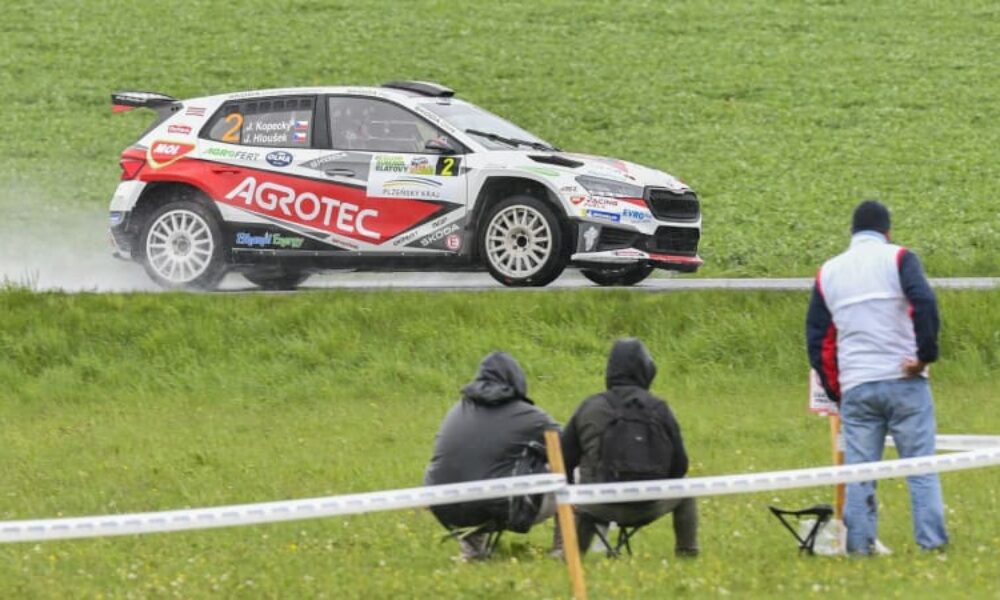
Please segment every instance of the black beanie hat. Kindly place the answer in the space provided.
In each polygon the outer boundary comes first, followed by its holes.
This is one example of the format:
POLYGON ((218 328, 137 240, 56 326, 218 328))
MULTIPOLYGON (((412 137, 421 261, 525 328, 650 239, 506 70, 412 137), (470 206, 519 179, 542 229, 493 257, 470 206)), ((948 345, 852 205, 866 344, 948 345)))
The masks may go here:
POLYGON ((886 234, 891 230, 890 215, 889 210, 881 203, 876 200, 864 200, 854 210, 852 222, 852 233, 869 230, 886 234))

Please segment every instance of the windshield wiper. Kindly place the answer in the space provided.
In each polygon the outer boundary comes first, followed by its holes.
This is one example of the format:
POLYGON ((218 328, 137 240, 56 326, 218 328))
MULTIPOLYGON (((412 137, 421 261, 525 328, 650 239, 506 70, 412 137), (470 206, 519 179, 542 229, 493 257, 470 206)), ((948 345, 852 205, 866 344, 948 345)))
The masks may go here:
POLYGON ((494 133, 473 129, 466 129, 465 132, 469 134, 474 135, 505 144, 515 148, 519 146, 527 146, 534 149, 544 151, 558 151, 558 148, 553 147, 543 143, 504 136, 494 133))

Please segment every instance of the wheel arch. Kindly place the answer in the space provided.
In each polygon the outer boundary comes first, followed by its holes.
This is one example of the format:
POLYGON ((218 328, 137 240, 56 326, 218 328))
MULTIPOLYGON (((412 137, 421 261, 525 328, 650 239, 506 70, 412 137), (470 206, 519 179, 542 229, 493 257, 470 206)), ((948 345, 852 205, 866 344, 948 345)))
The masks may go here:
MULTIPOLYGON (((144 188, 132 209, 127 230, 137 242, 143 228, 150 216, 167 203, 180 200, 192 201, 202 205, 211 212, 221 227, 224 221, 218 207, 202 189, 188 183, 172 182, 154 182, 149 184, 144 188)), ((135 259, 138 244, 133 244, 132 255, 135 259)))
MULTIPOLYGON (((565 210, 556 192, 543 182, 529 177, 503 175, 505 176, 490 176, 485 180, 478 193, 468 223, 468 228, 473 234, 478 236, 482 218, 492 206, 509 197, 519 195, 527 195, 538 199, 546 203, 553 211, 559 220, 563 233, 563 237, 568 248, 575 248, 575 240, 576 228, 572 227, 565 210)), ((474 244, 474 259, 479 260, 478 244, 474 244)))

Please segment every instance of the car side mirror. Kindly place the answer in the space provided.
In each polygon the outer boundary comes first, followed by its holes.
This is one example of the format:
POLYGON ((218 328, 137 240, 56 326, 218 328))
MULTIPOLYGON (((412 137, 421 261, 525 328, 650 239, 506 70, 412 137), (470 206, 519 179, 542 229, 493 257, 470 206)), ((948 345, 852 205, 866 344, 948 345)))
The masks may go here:
POLYGON ((455 154, 456 150, 451 146, 445 138, 437 138, 426 141, 424 148, 427 150, 433 151, 441 154, 448 155, 455 154))

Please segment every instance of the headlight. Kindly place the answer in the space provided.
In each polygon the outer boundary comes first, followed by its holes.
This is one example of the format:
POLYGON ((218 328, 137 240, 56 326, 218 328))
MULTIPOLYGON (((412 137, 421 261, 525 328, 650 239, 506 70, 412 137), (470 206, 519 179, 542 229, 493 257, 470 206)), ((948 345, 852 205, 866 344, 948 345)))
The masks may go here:
POLYGON ((603 178, 587 176, 581 176, 576 178, 577 182, 592 195, 621 198, 625 197, 630 198, 643 198, 643 188, 639 186, 603 178))

